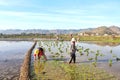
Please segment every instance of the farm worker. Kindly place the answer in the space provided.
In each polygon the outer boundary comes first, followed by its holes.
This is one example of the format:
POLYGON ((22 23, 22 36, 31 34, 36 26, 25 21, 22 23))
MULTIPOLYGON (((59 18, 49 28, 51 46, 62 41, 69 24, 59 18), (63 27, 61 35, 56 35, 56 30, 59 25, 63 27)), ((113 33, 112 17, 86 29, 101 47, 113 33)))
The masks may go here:
POLYGON ((75 64, 76 60, 76 55, 75 54, 77 49, 75 43, 76 42, 75 38, 72 38, 71 41, 71 48, 70 46, 71 53, 70 51, 71 58, 69 62, 69 65, 72 61, 73 60, 75 64))
POLYGON ((35 61, 37 57, 39 59, 43 56, 46 61, 47 59, 47 58, 44 52, 43 48, 39 47, 36 49, 35 48, 34 55, 34 56, 35 61))

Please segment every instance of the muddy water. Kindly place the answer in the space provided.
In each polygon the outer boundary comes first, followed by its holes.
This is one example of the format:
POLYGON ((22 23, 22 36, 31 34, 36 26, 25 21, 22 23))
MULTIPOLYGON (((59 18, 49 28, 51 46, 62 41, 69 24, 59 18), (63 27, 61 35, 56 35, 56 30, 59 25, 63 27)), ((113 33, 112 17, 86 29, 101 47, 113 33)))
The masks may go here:
POLYGON ((20 67, 24 58, 25 54, 29 48, 30 48, 33 43, 34 42, 20 41, 21 42, 15 41, 0 41, 0 80, 18 80, 19 75, 20 67))

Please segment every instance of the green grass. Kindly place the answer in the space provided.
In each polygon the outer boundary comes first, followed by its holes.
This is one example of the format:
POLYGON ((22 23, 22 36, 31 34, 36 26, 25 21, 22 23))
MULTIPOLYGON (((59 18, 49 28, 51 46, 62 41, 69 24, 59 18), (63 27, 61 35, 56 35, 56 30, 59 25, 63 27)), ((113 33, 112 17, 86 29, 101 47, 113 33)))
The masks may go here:
POLYGON ((32 80, 116 80, 118 79, 114 76, 104 71, 103 69, 97 68, 89 64, 70 64, 58 61, 49 61, 45 63, 43 62, 37 61, 35 62, 34 63, 34 71, 32 71, 36 74, 32 77, 32 80))
MULTIPOLYGON (((110 36, 79 36, 75 34, 72 36, 75 37, 77 40, 79 37, 79 41, 95 41, 108 42, 116 42, 116 43, 120 42, 120 36, 114 36, 116 37, 110 36)), ((0 38, 41 38, 52 39, 56 39, 56 35, 52 34, 36 34, 38 33, 35 34, 31 33, 27 34, 24 33, 20 34, 13 34, 9 35, 5 34, 1 35, 0 38)), ((62 34, 58 35, 60 40, 63 41, 70 41, 71 40, 71 36, 68 34, 62 34)))

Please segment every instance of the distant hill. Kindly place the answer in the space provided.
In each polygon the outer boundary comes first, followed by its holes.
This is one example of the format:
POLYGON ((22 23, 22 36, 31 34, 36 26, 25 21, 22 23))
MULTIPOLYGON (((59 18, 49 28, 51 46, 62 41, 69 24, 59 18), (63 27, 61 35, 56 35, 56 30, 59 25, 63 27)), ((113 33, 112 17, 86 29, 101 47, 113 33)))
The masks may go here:
POLYGON ((114 33, 119 34, 120 34, 120 27, 114 26, 110 26, 110 28, 108 28, 114 32, 114 33))
POLYGON ((109 34, 109 35, 114 34, 120 34, 120 27, 114 26, 106 27, 108 26, 103 26, 96 28, 90 31, 92 33, 99 33, 100 35, 109 34))
POLYGON ((105 26, 101 26, 97 28, 80 29, 66 29, 68 30, 63 29, 49 30, 35 29, 22 30, 18 29, 12 29, 4 30, 0 30, 0 33, 5 34, 17 34, 26 33, 26 34, 30 33, 34 33, 47 34, 52 34, 50 33, 57 34, 71 34, 83 32, 95 33, 99 33, 100 35, 109 34, 109 35, 114 34, 120 34, 120 27, 116 26, 111 26, 109 27, 105 26))
POLYGON ((34 33, 47 34, 55 33, 58 34, 71 34, 78 33, 84 31, 93 30, 91 28, 87 29, 77 29, 79 30, 75 29, 69 29, 67 30, 63 29, 49 30, 35 29, 24 30, 16 29, 0 30, 0 33, 5 34, 15 34, 28 33, 26 34, 30 33, 34 33))

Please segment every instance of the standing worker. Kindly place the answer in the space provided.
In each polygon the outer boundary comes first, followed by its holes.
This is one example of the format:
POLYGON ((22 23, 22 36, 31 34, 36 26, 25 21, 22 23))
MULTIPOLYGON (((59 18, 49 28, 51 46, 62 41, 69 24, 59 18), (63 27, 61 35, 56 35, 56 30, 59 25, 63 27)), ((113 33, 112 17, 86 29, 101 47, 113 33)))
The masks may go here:
POLYGON ((72 38, 71 43, 71 48, 70 46, 71 53, 70 51, 71 58, 69 62, 69 65, 72 61, 73 60, 75 64, 76 60, 76 55, 75 54, 77 49, 75 45, 76 40, 74 39, 76 38, 72 38))

